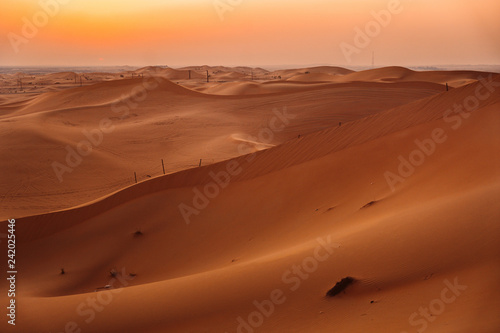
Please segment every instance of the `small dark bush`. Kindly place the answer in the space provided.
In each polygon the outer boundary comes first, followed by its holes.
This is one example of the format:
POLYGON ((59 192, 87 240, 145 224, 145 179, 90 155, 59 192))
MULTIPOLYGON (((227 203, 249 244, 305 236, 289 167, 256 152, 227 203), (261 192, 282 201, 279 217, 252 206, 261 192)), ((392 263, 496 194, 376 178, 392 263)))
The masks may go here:
POLYGON ((329 297, 333 297, 337 295, 343 291, 350 285, 356 281, 354 278, 350 277, 345 277, 347 278, 343 278, 340 282, 337 282, 335 286, 331 289, 328 291, 326 295, 329 297))

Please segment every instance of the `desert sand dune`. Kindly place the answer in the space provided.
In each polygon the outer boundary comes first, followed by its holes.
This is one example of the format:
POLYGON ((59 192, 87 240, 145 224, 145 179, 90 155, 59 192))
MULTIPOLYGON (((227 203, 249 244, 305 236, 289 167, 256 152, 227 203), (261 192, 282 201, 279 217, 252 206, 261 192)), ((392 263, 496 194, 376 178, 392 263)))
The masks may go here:
POLYGON ((220 66, 210 66, 204 65, 202 66, 191 66, 180 68, 180 70, 188 70, 201 71, 203 72, 208 70, 211 73, 217 72, 228 73, 238 73, 242 74, 249 75, 253 72, 258 75, 263 75, 270 72, 260 67, 255 68, 243 66, 234 67, 220 66))
POLYGON ((312 82, 327 82, 336 81, 337 77, 333 75, 325 73, 312 73, 314 74, 307 73, 309 74, 301 74, 293 76, 287 79, 289 81, 293 81, 312 82))
POLYGON ((134 71, 134 73, 139 74, 158 75, 162 76, 170 80, 187 80, 191 76, 191 79, 205 79, 206 77, 205 73, 191 70, 191 74, 189 72, 189 70, 181 70, 170 68, 163 68, 152 66, 147 67, 143 68, 134 71))
POLYGON ((223 74, 227 76, 213 76, 214 81, 223 83, 214 83, 204 86, 196 86, 183 83, 183 85, 192 89, 210 94, 225 95, 252 95, 281 92, 297 88, 302 89, 296 84, 303 83, 343 83, 366 82, 391 83, 400 82, 420 82, 426 84, 434 83, 453 88, 469 84, 477 81, 479 77, 486 77, 490 73, 473 71, 435 71, 419 72, 401 67, 387 67, 356 72, 341 68, 324 66, 300 69, 283 70, 267 73, 265 76, 271 81, 264 81, 250 82, 242 77, 239 83, 233 82, 223 82, 227 80, 231 81, 239 79, 237 73, 223 74), (295 85, 284 86, 282 81, 295 83, 295 85))
MULTIPOLYGON (((368 90, 373 92, 384 106, 375 112, 366 112, 367 104, 356 111, 359 116, 343 124, 279 142, 274 147, 210 165, 177 172, 137 184, 77 208, 17 220, 19 242, 19 270, 23 272, 23 289, 18 297, 23 303, 25 319, 18 328, 27 331, 61 331, 69 320, 87 332, 252 332, 251 317, 262 318, 254 329, 266 332, 405 332, 427 325, 430 332, 494 332, 500 325, 498 314, 500 295, 496 286, 500 273, 498 258, 500 179, 499 168, 500 76, 491 77, 493 83, 477 82, 448 91, 410 89, 413 84, 363 83, 336 89, 329 88, 284 95, 288 100, 297 99, 290 112, 310 94, 327 102, 327 96, 337 95, 336 104, 343 98, 370 101, 368 90), (229 169, 237 170, 228 183, 194 214, 183 216, 178 205, 194 206, 195 188, 203 193, 208 184, 218 184, 213 177, 229 169), (418 150, 421 161, 395 184, 388 183, 386 172, 398 173, 399 157, 409 160, 418 150), (417 325, 408 319, 420 307, 431 307, 439 298, 446 309, 429 320, 419 314, 417 325), (357 280, 340 295, 327 299, 325 293, 347 275, 357 280), (94 291, 110 282, 112 270, 117 270, 119 293, 94 291), (482 97, 473 109, 451 112, 456 104, 466 105, 480 91, 482 97), (88 298, 103 304, 103 312, 89 311, 88 298), (390 88, 389 100, 399 99, 401 105, 389 106, 382 98, 385 90, 390 88), (58 312, 57 320, 49 314, 58 312)), ((223 102, 270 105, 266 97, 228 98, 189 93, 189 99, 203 98, 221 107, 223 102)), ((140 111, 156 122, 157 110, 148 110, 172 84, 162 80, 161 89, 140 111)), ((59 133, 50 113, 34 113, 23 118, 43 116, 52 133, 59 133)), ((143 137, 140 127, 128 120, 120 126, 143 137)), ((300 122, 308 123, 309 129, 320 127, 302 115, 300 122)), ((230 139, 242 141, 241 131, 234 131, 230 139)), ((323 111, 307 109, 317 118, 323 111)), ((188 111, 178 109, 186 118, 188 111)))
POLYGON ((286 70, 283 74, 287 81, 310 82, 402 82, 420 82, 435 83, 444 85, 448 84, 451 87, 459 87, 474 82, 480 77, 486 77, 490 73, 474 71, 428 71, 420 72, 401 67, 386 67, 356 72, 341 72, 342 74, 331 72, 317 72, 312 69, 308 69, 297 71, 286 70))
POLYGON ((455 87, 470 83, 476 80, 481 76, 486 77, 489 73, 473 71, 427 71, 421 72, 413 71, 409 69, 395 66, 396 67, 388 67, 380 68, 358 72, 354 72, 337 78, 338 82, 370 81, 383 82, 390 82, 419 81, 432 82, 442 84, 448 83, 450 86, 455 87))
POLYGON ((2 0, 0 68, 0 289, 0 333, 500 333, 500 0, 399 1, 365 0, 274 1, 212 0, 129 1, 107 0, 2 0))
MULTIPOLYGON (((208 94, 231 96, 277 94, 287 94, 293 92, 312 90, 323 88, 340 88, 348 86, 355 87, 366 87, 370 86, 375 87, 379 82, 366 81, 342 82, 337 83, 335 79, 332 80, 333 76, 326 74, 304 74, 291 77, 286 80, 268 81, 262 82, 244 81, 236 82, 212 83, 201 86, 197 86, 183 83, 182 85, 190 89, 208 94)), ((405 86, 410 88, 429 89, 438 91, 445 90, 445 85, 436 83, 421 81, 403 81, 398 83, 399 86, 405 86)))
POLYGON ((347 74, 354 73, 354 71, 344 68, 340 67, 328 66, 319 66, 317 67, 312 67, 297 69, 290 69, 278 70, 268 73, 268 76, 275 77, 281 77, 281 79, 287 79, 291 77, 308 73, 325 74, 342 76, 347 74))
POLYGON ((267 70, 260 68, 242 67, 244 66, 237 67, 215 66, 210 66, 204 65, 202 66, 192 66, 180 68, 178 70, 185 72, 191 71, 191 79, 201 79, 205 80, 207 79, 206 75, 209 74, 209 81, 214 82, 243 81, 255 79, 253 80, 268 80, 267 74, 269 73, 267 70))
POLYGON ((261 68, 241 67, 209 66, 206 65, 202 66, 194 66, 184 67, 177 69, 154 66, 149 66, 133 71, 137 74, 141 74, 160 75, 170 80, 206 80, 208 71, 210 81, 223 82, 241 80, 248 80, 252 79, 252 75, 255 79, 260 78, 266 78, 266 74, 270 73, 266 70, 261 68), (188 78, 190 74, 192 78, 188 78))
MULTIPOLYGON (((301 91, 303 85, 292 83, 278 84, 277 94, 252 96, 237 95, 227 96, 210 95, 194 91, 160 78, 157 88, 147 91, 147 97, 139 103, 133 102, 133 91, 144 84, 143 78, 120 80, 42 94, 32 100, 3 105, 0 125, 3 129, 5 146, 2 166, 12 175, 28 175, 17 179, 4 173, 0 178, 3 211, 25 216, 67 208, 93 200, 133 183, 135 170, 140 181, 162 174, 161 159, 165 160, 166 172, 173 172, 198 166, 200 158, 207 164, 234 157, 251 151, 244 149, 232 137, 236 132, 259 139, 260 144, 276 145, 305 134, 358 119, 385 110, 433 95, 443 90, 440 85, 412 84, 351 83, 328 86, 309 84, 301 91), (78 165, 62 175, 62 183, 51 165, 55 162, 68 165, 66 161, 70 150, 76 151, 78 144, 89 140, 86 134, 97 131, 103 118, 113 128, 112 133, 94 136, 99 145, 92 145, 93 152, 88 156, 73 157, 78 165), (264 134, 277 112, 283 113, 284 108, 295 117, 270 136, 264 134), (16 149, 25 149, 28 143, 32 152, 43 151, 43 158, 34 158, 32 153, 19 156, 16 149), (96 168, 113 172, 95 172, 96 168)), ((262 87, 273 87, 277 82, 262 87)))
POLYGON ((234 82, 216 83, 209 85, 196 88, 194 89, 207 94, 232 96, 255 95, 290 93, 296 91, 302 91, 314 89, 325 86, 320 85, 310 86, 312 85, 302 84, 302 82, 295 82, 291 83, 279 81, 271 81, 262 83, 246 81, 242 81, 238 82, 234 82))
POLYGON ((243 78, 247 77, 247 75, 242 73, 235 72, 231 72, 229 73, 221 73, 215 77, 218 80, 220 80, 224 81, 231 80, 243 79, 243 78))

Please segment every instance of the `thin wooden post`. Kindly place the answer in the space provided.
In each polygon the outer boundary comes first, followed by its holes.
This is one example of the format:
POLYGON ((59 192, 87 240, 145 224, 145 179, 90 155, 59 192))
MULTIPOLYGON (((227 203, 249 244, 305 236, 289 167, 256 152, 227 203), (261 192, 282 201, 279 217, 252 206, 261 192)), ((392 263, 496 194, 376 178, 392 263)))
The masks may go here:
POLYGON ((207 75, 207 83, 209 83, 209 71, 208 70, 206 71, 207 75))
POLYGON ((446 91, 449 91, 448 83, 446 83, 446 91))
POLYGON ((137 179, 136 172, 134 172, 135 183, 137 183, 137 179))
POLYGON ((200 158, 199 167, 201 167, 202 162, 202 158, 201 160, 200 158))
POLYGON ((164 162, 162 158, 161 160, 162 164, 163 174, 165 174, 164 162))

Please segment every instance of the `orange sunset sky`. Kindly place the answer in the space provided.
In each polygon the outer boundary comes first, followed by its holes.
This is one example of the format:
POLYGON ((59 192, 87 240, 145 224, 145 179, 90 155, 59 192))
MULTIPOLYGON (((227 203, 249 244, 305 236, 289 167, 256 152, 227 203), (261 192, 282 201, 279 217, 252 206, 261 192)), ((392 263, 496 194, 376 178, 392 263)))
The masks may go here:
POLYGON ((373 19, 371 12, 386 10, 390 0, 142 0, 2 0, 0 15, 0 66, 21 65, 161 65, 179 66, 199 64, 228 65, 334 64, 343 66, 371 64, 373 50, 376 56, 376 65, 397 65, 500 64, 500 0, 400 0, 401 12, 392 16, 390 23, 372 38, 369 45, 347 59, 340 48, 341 42, 354 45, 355 27, 362 29, 373 19), (37 32, 27 29, 31 35, 26 36, 26 22, 33 24, 36 18, 38 23, 37 32), (219 15, 215 4, 225 4, 228 10, 219 15), (44 14, 42 4, 46 4, 50 14, 44 14))

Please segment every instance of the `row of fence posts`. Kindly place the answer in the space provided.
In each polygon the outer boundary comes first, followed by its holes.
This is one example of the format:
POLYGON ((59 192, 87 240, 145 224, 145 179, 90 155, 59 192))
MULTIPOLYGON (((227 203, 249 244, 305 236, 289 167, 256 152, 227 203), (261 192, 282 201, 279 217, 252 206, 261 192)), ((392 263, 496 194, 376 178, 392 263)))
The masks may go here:
MULTIPOLYGON (((161 159, 161 162, 163 174, 164 175, 166 174, 165 170, 164 161, 165 160, 161 159)), ((137 178, 137 174, 134 170, 134 179, 136 184, 138 183, 137 178)), ((199 167, 203 166, 202 165, 202 159, 200 159, 199 162, 199 167)))

